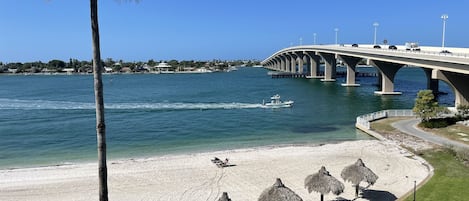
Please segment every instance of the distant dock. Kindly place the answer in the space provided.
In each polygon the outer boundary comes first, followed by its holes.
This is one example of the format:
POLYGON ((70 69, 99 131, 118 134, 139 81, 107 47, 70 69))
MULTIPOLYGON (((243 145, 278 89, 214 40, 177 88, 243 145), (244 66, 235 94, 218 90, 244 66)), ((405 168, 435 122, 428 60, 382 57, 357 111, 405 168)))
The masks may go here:
POLYGON ((267 73, 269 74, 267 75, 269 75, 273 78, 306 78, 307 74, 294 73, 282 72, 271 71, 267 73))

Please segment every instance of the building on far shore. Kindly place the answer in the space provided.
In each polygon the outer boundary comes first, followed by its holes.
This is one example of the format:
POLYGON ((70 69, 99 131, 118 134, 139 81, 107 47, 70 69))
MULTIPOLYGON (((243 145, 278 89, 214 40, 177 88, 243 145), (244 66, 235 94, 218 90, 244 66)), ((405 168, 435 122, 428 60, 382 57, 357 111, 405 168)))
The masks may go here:
POLYGON ((174 71, 172 67, 172 66, 167 63, 163 62, 160 63, 156 66, 154 68, 156 72, 161 73, 174 73, 174 71))

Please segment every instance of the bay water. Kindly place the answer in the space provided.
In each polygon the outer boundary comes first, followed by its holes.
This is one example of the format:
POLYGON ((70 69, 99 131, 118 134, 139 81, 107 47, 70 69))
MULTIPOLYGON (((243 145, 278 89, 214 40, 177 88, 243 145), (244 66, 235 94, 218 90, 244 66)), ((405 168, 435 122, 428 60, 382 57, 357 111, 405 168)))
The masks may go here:
MULTIPOLYGON (((359 115, 385 109, 408 109, 412 108, 417 92, 426 88, 426 80, 423 71, 417 68, 404 68, 399 71, 395 79, 395 90, 404 93, 398 96, 380 96, 372 93, 377 90, 377 77, 364 77, 356 78, 361 87, 343 87, 339 84, 345 82, 343 78, 338 78, 336 82, 324 82, 314 79, 272 79, 263 68, 243 67, 236 71, 220 73, 190 74, 112 74, 103 76, 107 143, 109 159, 136 158, 170 154, 190 153, 263 146, 272 146, 296 144, 313 144, 328 143, 351 140, 370 139, 372 138, 354 128, 355 118, 359 115), (268 101, 273 94, 280 94, 283 100, 295 100, 293 108, 279 108, 275 109, 262 107, 263 100, 268 101)), ((0 168, 13 168, 57 165, 93 161, 97 159, 93 80, 93 75, 1 75, 0 83, 0 168)), ((440 90, 449 94, 438 97, 441 104, 454 105, 454 96, 448 86, 440 82, 440 90)), ((374 68, 359 68, 359 71, 374 71, 374 68)))

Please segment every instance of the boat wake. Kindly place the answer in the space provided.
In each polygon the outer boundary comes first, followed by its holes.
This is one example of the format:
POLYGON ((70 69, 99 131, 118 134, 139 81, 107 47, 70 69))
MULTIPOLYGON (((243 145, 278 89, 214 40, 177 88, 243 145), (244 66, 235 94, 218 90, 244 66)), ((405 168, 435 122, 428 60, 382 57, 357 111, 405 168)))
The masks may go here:
MULTIPOLYGON (((245 109, 264 108, 265 106, 261 104, 241 103, 234 102, 230 103, 206 103, 162 102, 152 103, 146 102, 148 103, 111 103, 105 104, 105 109, 114 110, 205 110, 228 109, 245 109)), ((79 102, 59 101, 35 100, 1 99, 0 100, 0 110, 4 110, 8 109, 13 110, 95 110, 95 103, 89 103, 79 102)))

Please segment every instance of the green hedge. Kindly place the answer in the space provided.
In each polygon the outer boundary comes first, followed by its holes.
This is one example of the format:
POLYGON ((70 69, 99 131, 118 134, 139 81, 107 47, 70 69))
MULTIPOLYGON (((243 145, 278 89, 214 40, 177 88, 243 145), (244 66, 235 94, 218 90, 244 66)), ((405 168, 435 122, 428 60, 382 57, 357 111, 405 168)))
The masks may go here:
POLYGON ((458 118, 439 118, 437 119, 431 119, 427 121, 422 121, 420 124, 421 127, 430 128, 443 128, 454 124, 460 119, 458 118))

